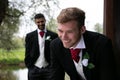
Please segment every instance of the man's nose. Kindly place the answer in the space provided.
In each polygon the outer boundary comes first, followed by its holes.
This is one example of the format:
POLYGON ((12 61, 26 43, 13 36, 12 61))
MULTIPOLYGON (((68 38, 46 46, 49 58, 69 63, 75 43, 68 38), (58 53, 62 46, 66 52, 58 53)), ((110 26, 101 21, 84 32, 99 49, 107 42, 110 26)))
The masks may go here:
POLYGON ((68 33, 63 33, 62 36, 62 38, 66 38, 67 34, 68 33))

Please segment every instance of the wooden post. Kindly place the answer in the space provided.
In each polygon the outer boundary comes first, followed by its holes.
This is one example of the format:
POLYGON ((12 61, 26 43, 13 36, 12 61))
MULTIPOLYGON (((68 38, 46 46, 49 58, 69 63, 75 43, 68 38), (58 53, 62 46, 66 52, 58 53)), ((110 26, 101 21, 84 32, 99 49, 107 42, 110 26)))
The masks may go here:
POLYGON ((103 30, 105 35, 109 37, 112 41, 114 49, 116 61, 117 68, 118 76, 119 79, 117 80, 119 80, 120 78, 120 36, 119 38, 120 32, 120 8, 119 10, 120 5, 119 0, 104 0, 104 15, 103 19, 104 17, 103 24, 104 30, 103 30))

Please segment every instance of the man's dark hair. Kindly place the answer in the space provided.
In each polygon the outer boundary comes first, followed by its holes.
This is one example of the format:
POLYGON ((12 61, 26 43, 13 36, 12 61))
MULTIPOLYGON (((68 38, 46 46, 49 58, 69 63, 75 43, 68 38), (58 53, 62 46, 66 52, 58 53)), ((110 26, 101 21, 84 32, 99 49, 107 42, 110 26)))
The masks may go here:
POLYGON ((37 14, 36 14, 34 18, 35 19, 41 18, 45 18, 43 14, 41 13, 37 14))

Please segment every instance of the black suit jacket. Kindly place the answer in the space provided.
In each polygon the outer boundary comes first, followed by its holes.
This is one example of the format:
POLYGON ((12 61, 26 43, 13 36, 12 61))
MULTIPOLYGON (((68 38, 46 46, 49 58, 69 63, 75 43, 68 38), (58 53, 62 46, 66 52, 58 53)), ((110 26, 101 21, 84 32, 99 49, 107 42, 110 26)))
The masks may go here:
MULTIPOLYGON (((110 39, 109 39, 103 35, 101 35, 101 34, 88 31, 86 31, 83 35, 86 47, 86 49, 83 49, 83 57, 86 53, 86 52, 88 53, 90 58, 89 59, 88 63, 92 63, 94 66, 94 68, 90 69, 87 67, 83 66, 83 70, 86 78, 88 79, 86 80, 116 80, 116 76, 115 73, 116 75, 115 69, 116 69, 115 65, 113 52, 112 47, 112 45, 110 39)), ((54 40, 51 44, 51 71, 52 75, 51 76, 51 80, 64 80, 64 76, 65 72, 69 75, 71 80, 83 80, 79 76, 77 72, 73 61, 71 57, 70 50, 63 47, 63 45, 60 39, 58 38, 54 40)))
MULTIPOLYGON (((32 68, 34 65, 40 54, 39 49, 38 39, 38 35, 37 30, 36 30, 32 32, 27 34, 25 40, 25 60, 24 60, 26 65, 28 68, 32 68)), ((50 42, 57 37, 57 34, 52 32, 48 30, 47 31, 45 38, 49 36, 50 36, 50 39, 49 40, 45 40, 45 57, 48 63, 50 62, 50 42)))

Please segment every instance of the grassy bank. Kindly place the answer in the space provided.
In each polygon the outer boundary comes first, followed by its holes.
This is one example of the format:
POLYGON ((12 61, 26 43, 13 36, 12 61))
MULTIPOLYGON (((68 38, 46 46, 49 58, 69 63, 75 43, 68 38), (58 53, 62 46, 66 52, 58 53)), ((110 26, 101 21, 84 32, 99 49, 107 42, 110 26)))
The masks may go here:
POLYGON ((3 65, 8 64, 16 64, 23 63, 24 57, 24 53, 25 51, 23 47, 22 49, 20 49, 8 51, 0 49, 0 65, 2 65, 5 64, 3 65))

